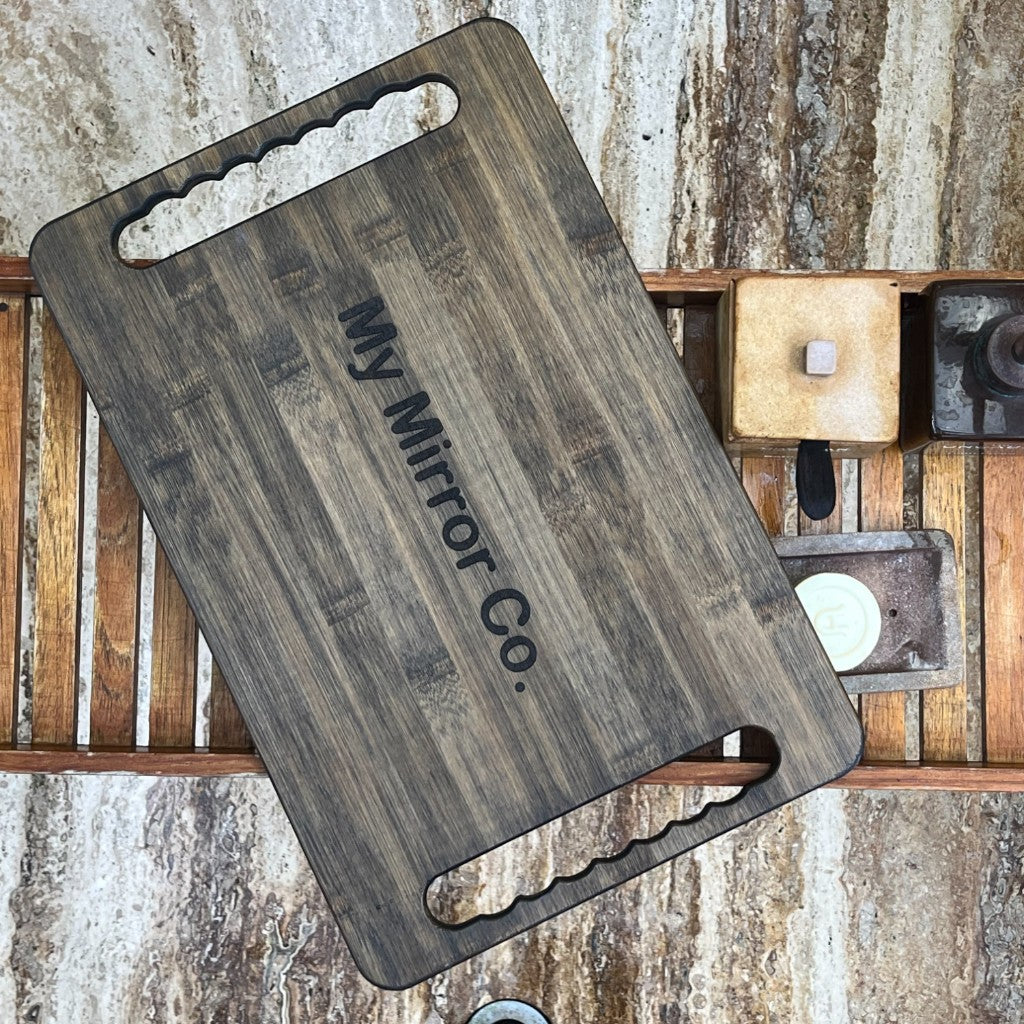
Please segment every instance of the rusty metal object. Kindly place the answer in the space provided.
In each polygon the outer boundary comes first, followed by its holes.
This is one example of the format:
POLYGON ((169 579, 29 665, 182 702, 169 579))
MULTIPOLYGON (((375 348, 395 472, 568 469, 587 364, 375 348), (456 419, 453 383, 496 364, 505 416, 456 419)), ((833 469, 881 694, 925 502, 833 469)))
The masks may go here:
POLYGON ((981 380, 999 394, 1009 397, 1024 395, 1024 313, 999 319, 990 330, 983 333, 975 350, 976 354, 975 364, 981 380))
POLYGON ((931 442, 987 442, 986 451, 1020 450, 1019 442, 1024 441, 1024 282, 988 281, 948 281, 935 283, 927 290, 927 307, 919 311, 912 325, 905 322, 904 372, 908 382, 900 444, 908 452, 931 442))
POLYGON ((916 530, 775 538, 774 544, 788 578, 794 585, 814 574, 828 572, 847 574, 863 582, 877 599, 882 613, 881 633, 873 652, 853 670, 838 673, 849 693, 875 692, 953 686, 962 682, 964 667, 963 629, 957 590, 957 569, 951 537, 943 530, 916 530))

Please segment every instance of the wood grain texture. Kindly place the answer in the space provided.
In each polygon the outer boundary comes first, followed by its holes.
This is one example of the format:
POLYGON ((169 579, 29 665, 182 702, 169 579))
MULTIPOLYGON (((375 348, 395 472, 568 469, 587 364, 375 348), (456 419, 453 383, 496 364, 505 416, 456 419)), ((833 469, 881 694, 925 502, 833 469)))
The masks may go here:
POLYGON ((33 242, 33 269, 74 347, 91 392, 195 610, 356 959, 379 985, 408 985, 843 772, 860 754, 860 727, 696 400, 688 393, 661 324, 520 36, 500 22, 482 21, 445 36, 47 226, 33 242), (435 875, 745 723, 770 729, 784 753, 777 771, 733 804, 723 805, 496 917, 445 930, 425 915, 422 892, 435 875), (110 227, 160 189, 177 188, 242 153, 439 68, 457 78, 460 112, 448 126, 145 271, 123 267, 110 250, 110 227), (438 422, 415 433, 411 401, 422 392, 438 422), (443 433, 453 446, 426 469, 412 469, 443 433), (498 655, 513 661, 538 656, 528 670, 513 673, 498 655), (458 569, 455 555, 472 547, 477 559, 458 569))
MULTIPOLYGON (((907 790, 981 792, 1024 792, 1024 771, 1015 766, 994 764, 965 764, 913 761, 881 761, 877 762, 862 762, 843 777, 827 784, 829 788, 876 790, 907 790)), ((762 765, 741 760, 726 760, 718 764, 710 763, 674 762, 638 780, 638 784, 669 785, 742 785, 757 777, 762 765)))
MULTIPOLYGON (((778 456, 760 457, 752 456, 741 459, 741 483, 769 537, 781 536, 785 530, 785 512, 788 495, 793 486, 793 460, 778 456)), ((756 728, 744 727, 740 735, 740 757, 753 760, 771 758, 771 740, 756 728)))
POLYGON ((752 456, 741 459, 741 477, 744 488, 769 536, 782 536, 785 531, 785 510, 789 496, 787 492, 793 487, 793 460, 785 457, 773 456, 759 457, 752 456))
MULTIPOLYGON (((200 778, 239 777, 265 774, 265 767, 258 754, 226 751, 216 755, 186 750, 144 751, 22 748, 0 750, 0 772, 48 775, 69 774, 97 774, 200 778)), ((1024 791, 1024 769, 1019 765, 992 763, 962 763, 907 761, 862 762, 841 777, 825 784, 826 788, 849 790, 886 790, 1012 793, 1024 791)), ((726 758, 709 761, 677 760, 635 780, 634 786, 726 787, 747 785, 764 774, 764 762, 726 758)))
MULTIPOLYGON (((717 391, 716 310, 715 306, 699 305, 688 305, 681 312, 682 319, 681 330, 676 336, 676 342, 687 378, 709 422, 714 426, 717 418, 717 391)), ((721 757, 724 751, 723 740, 717 739, 699 747, 689 755, 692 759, 715 759, 721 757)))
POLYGON ((107 432, 101 424, 98 441, 96 571, 90 712, 90 745, 97 748, 129 748, 135 743, 140 540, 141 536, 141 505, 107 432))
POLYGON ((40 435, 38 528, 32 697, 32 741, 40 745, 69 745, 75 741, 77 705, 81 519, 82 440, 84 409, 84 392, 81 379, 51 313, 45 310, 42 328, 42 419, 40 435))
MULTIPOLYGON (((964 565, 966 531, 978 528, 966 516, 965 456, 962 449, 931 446, 921 454, 922 495, 921 514, 923 528, 938 528, 946 530, 952 536, 958 564, 964 565)), ((921 753, 923 758, 938 761, 962 761, 967 759, 967 727, 968 723, 967 678, 959 686, 922 692, 921 753)), ((962 572, 959 579, 962 617, 965 609, 965 578, 962 572)))
POLYGON ((252 751, 252 740, 241 714, 231 694, 219 665, 214 663, 212 667, 209 716, 210 730, 209 750, 219 752, 252 751))
MULTIPOLYGON (((764 264, 757 264, 746 270, 742 266, 693 269, 677 267, 643 270, 642 275, 645 286, 655 301, 670 307, 695 303, 702 304, 717 300, 725 291, 731 281, 739 277, 785 274, 789 276, 805 276, 825 280, 849 274, 849 269, 826 270, 786 269, 781 268, 759 269, 764 264)), ((922 292, 938 280, 975 280, 980 281, 1003 280, 1011 281, 1024 279, 1024 270, 1006 268, 987 270, 964 269, 953 271, 939 269, 917 270, 885 269, 856 269, 857 277, 898 282, 900 293, 917 294, 922 292)))
POLYGON ((149 721, 149 746, 155 748, 191 748, 194 743, 196 708, 196 684, 198 631, 194 614, 175 575, 162 545, 157 543, 154 576, 151 686, 149 721))
POLYGON ((0 747, 9 746, 14 738, 20 631, 20 582, 22 523, 22 484, 27 324, 27 302, 19 296, 0 295, 0 747))
POLYGON ((685 371, 705 413, 712 424, 717 423, 717 392, 716 307, 712 305, 691 304, 683 309, 683 343, 682 358, 685 371))
MULTIPOLYGON (((897 530, 903 528, 903 460, 899 447, 894 445, 871 457, 860 460, 860 531, 897 530)), ((864 757, 869 760, 897 761, 906 757, 905 706, 905 693, 897 691, 888 693, 865 693, 860 696, 860 715, 865 734, 864 757)))
MULTIPOLYGON (((676 267, 641 270, 641 277, 645 287, 655 302, 672 307, 695 303, 699 308, 716 302, 731 281, 738 276, 754 276, 783 273, 804 275, 824 279, 849 274, 850 270, 790 270, 746 268, 738 266, 691 269, 676 267)), ((858 269, 857 276, 897 281, 901 292, 915 294, 925 291, 933 282, 944 280, 1012 281, 1024 279, 1024 271, 1011 269, 971 270, 946 271, 942 270, 858 269)), ((0 292, 37 296, 41 294, 38 283, 33 276, 28 257, 13 255, 0 255, 0 292)), ((150 261, 132 261, 137 266, 148 266, 150 261)))
POLYGON ((985 452, 982 457, 984 608, 985 753, 987 759, 996 762, 1024 762, 1024 455, 985 452))
MULTIPOLYGON (((977 577, 981 564, 978 551, 973 553, 978 565, 972 560, 971 542, 976 531, 966 530, 963 570, 968 597, 967 618, 969 649, 967 666, 968 690, 966 759, 972 762, 983 760, 981 738, 986 710, 980 692, 980 657, 977 651, 982 645, 970 638, 981 636, 980 626, 973 626, 970 594, 980 595, 980 583, 977 577), (971 686, 977 686, 978 694, 973 699, 971 686), (978 677, 972 685, 972 670, 978 677)), ((868 758, 896 757, 898 744, 894 720, 902 717, 913 735, 906 735, 906 756, 913 759, 920 748, 920 694, 914 694, 914 704, 905 702, 903 712, 893 706, 891 722, 888 712, 876 717, 873 709, 862 707, 862 720, 865 724, 868 758), (886 745, 876 738, 880 735, 889 735, 891 744, 886 755, 886 745)), ((218 672, 214 676, 211 689, 210 716, 211 749, 216 753, 251 749, 251 744, 230 694, 218 672)), ((885 496, 891 486, 875 476, 870 468, 872 462, 863 462, 859 506, 862 523, 885 520, 885 496)), ((102 609, 104 588, 111 586, 103 551, 119 549, 119 542, 108 545, 102 523, 107 493, 115 493, 126 481, 122 468, 112 487, 101 479, 98 505, 101 520, 97 548, 97 606, 102 609)), ((96 642, 92 651, 82 651, 80 656, 96 658, 92 701, 79 708, 79 714, 90 714, 94 719, 113 712, 105 708, 105 686, 100 686, 105 676, 100 660, 104 656, 103 633, 97 621, 96 642)), ((97 749, 108 745, 123 748, 130 745, 134 725, 136 709, 132 702, 126 709, 123 698, 119 703, 118 720, 122 725, 121 733, 104 741, 100 730, 93 728, 91 742, 97 749)), ((906 499, 912 502, 910 526, 917 527, 920 523, 920 455, 905 456, 906 499)), ((965 467, 964 487, 965 499, 964 520, 970 524, 980 514, 972 476, 965 467)), ((104 453, 108 451, 118 458, 101 430, 99 464, 102 477, 106 467, 113 465, 104 453)), ((721 743, 699 747, 691 756, 698 759, 721 757, 721 743)), ((678 319, 678 348, 683 354, 684 310, 670 313, 678 319)), ((21 468, 20 452, 19 457, 10 461, 14 472, 4 477, 9 486, 16 480, 21 468)), ((125 611, 134 615, 134 600, 125 593, 122 597, 125 611)), ((761 511, 770 521, 778 515, 772 512, 772 502, 762 503, 761 511)), ((32 771, 35 760, 28 757, 20 770, 32 771)), ((119 571, 115 571, 114 590, 122 593, 119 571)), ((14 751, 11 770, 18 770, 19 751, 14 751)), ((759 749, 748 744, 743 749, 746 754, 757 753, 759 749)), ((947 279, 952 275, 935 272, 934 281, 947 279)), ((1005 647, 1006 643, 994 634, 988 639, 1005 647)), ((22 296, 7 296, 16 303, 25 304, 22 296)), ((707 307, 696 306, 697 314, 709 312, 707 307)), ((138 771, 137 761, 133 763, 124 770, 138 771)), ((209 772, 221 771, 216 765, 210 765, 209 772)), ((747 466, 746 475, 751 476, 751 464, 747 466)), ((881 701, 887 703, 891 698, 881 697, 881 701)), ((697 373, 705 373, 706 369, 698 369, 697 373)), ((979 607, 974 618, 982 613, 979 607)), ((129 701, 135 695, 128 692, 129 701)), ((121 504, 119 498, 112 506, 121 504)))
MULTIPOLYGON (((230 695, 218 672, 213 681, 210 712, 211 744, 213 750, 248 750, 251 745, 230 695)), ((873 710, 862 707, 862 719, 866 726, 868 758, 897 757, 898 729, 893 724, 889 733, 892 742, 887 754, 885 744, 875 747, 879 734, 885 735, 890 726, 884 724, 889 716, 886 712, 879 718, 872 718, 873 710)), ((880 482, 879 487, 873 487, 869 461, 863 464, 864 477, 861 486, 862 515, 863 523, 867 523, 871 517, 868 507, 877 507, 880 499, 883 504, 887 486, 880 482)), ((104 689, 95 685, 103 679, 99 661, 103 650, 100 640, 103 632, 97 629, 97 644, 93 654, 97 660, 91 711, 94 720, 104 714, 104 689)), ((105 547, 102 525, 97 552, 97 602, 102 606, 102 595, 108 576, 104 563, 103 554, 105 547)), ((130 740, 119 737, 103 739, 101 731, 93 728, 92 743, 98 747, 130 745, 130 740)), ((122 737, 133 728, 135 710, 134 705, 129 703, 126 709, 122 700, 120 718, 124 726, 122 737)), ((980 750, 980 746, 971 747, 970 736, 972 727, 972 708, 967 707, 968 759, 978 759, 980 754, 971 754, 971 749, 980 750)), ((699 748, 693 756, 704 758, 720 756, 720 744, 699 748)), ((102 520, 105 493, 110 489, 101 481, 99 506, 102 520)), ((100 445, 101 453, 108 450, 116 456, 106 437, 101 435, 100 445)), ((892 720, 903 718, 903 713, 893 702, 892 720)), ((100 455, 101 474, 108 463, 105 454, 100 455)), ((20 461, 15 461, 15 474, 7 480, 15 479, 20 468, 20 461)), ((983 704, 978 710, 979 716, 984 719, 986 712, 983 704)), ((772 515, 769 502, 762 510, 768 515, 772 515)), ((969 588, 972 584, 970 569, 966 577, 969 588)), ((975 513, 967 508, 965 515, 970 519, 975 513)), ((887 703, 892 699, 884 696, 878 700, 887 703)), ((915 718, 913 725, 916 734, 919 724, 915 718)), ((707 312, 706 307, 696 307, 699 312, 707 312)), ((19 296, 11 296, 17 302, 23 302, 19 296)), ((971 486, 965 478, 965 490, 971 486)), ((130 607, 134 615, 134 597, 130 607)), ((121 470, 121 484, 126 481, 121 470)), ((682 310, 678 316, 682 326, 682 310)), ((945 276, 937 273, 936 279, 945 276)), ((31 770, 27 763, 26 770, 31 770)))

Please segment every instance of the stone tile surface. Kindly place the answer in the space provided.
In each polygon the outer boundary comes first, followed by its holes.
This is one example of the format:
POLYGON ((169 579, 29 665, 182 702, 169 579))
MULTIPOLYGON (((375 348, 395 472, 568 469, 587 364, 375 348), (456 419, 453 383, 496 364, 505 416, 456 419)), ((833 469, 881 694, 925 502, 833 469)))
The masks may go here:
MULTIPOLYGON (((1024 37, 1015 0, 658 0, 524 0, 518 2, 267 0, 6 0, 0 20, 0 251, 22 253, 46 220, 480 13, 508 18, 525 34, 638 265, 805 267, 1020 266, 1024 250, 1024 37)), ((1024 797, 818 792, 405 993, 379 992, 358 977, 268 781, 2 776, 0 791, 0 1019, 21 1022, 372 1022, 459 1024, 487 999, 516 996, 535 1002, 557 1022, 862 1022, 1011 1024, 1024 1020, 1024 797)), ((626 839, 674 812, 679 791, 629 790, 532 853, 542 862, 600 832, 626 839)), ((486 885, 518 877, 523 864, 497 858, 486 869, 486 885)), ((291 166, 308 181, 327 168, 328 147, 291 166)), ((229 187, 222 201, 244 216, 255 200, 229 187)), ((31 695, 31 664, 24 665, 23 705, 31 695)))

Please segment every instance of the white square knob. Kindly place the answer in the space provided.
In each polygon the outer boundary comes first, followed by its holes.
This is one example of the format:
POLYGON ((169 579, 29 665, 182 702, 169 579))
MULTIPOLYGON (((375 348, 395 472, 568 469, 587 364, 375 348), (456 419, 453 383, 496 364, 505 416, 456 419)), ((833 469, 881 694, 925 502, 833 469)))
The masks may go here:
POLYGON ((811 340, 805 347, 805 371, 808 375, 821 376, 828 376, 835 373, 837 364, 837 349, 835 340, 811 340))

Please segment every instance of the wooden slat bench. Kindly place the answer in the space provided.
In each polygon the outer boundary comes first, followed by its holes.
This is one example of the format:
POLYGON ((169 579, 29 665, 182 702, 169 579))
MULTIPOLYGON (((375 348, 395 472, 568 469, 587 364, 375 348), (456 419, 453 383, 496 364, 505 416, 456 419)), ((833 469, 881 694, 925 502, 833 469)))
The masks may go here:
MULTIPOLYGON (((159 544, 144 558, 144 515, 115 450, 89 408, 83 386, 22 258, 0 257, 0 723, 0 771, 109 771, 148 774, 212 775, 261 772, 262 766, 216 664, 203 667, 197 626, 159 544), (82 535, 86 502, 95 508, 95 541, 82 535), (86 494, 86 459, 95 458, 96 493, 86 494), (41 394, 29 387, 33 364, 41 369, 41 394), (34 505, 38 488, 38 513, 25 518, 26 503, 34 505), (139 694, 142 665, 149 685, 139 694)), ((770 534, 936 527, 951 532, 960 559, 968 654, 964 681, 952 690, 864 695, 857 699, 866 734, 865 759, 837 785, 848 787, 1024 791, 1024 455, 945 447, 903 457, 894 447, 869 459, 835 461, 839 502, 830 519, 814 524, 796 512, 792 459, 748 458, 735 462, 748 495, 770 534)), ((649 293, 664 313, 686 371, 707 412, 713 416, 715 303, 734 271, 665 271, 644 274, 649 293)), ((647 783, 738 785, 761 773, 764 750, 754 733, 739 736, 738 750, 717 742, 644 778, 647 783)), ((1024 273, 938 273, 878 271, 913 297, 938 278, 1024 279, 1024 273)))

